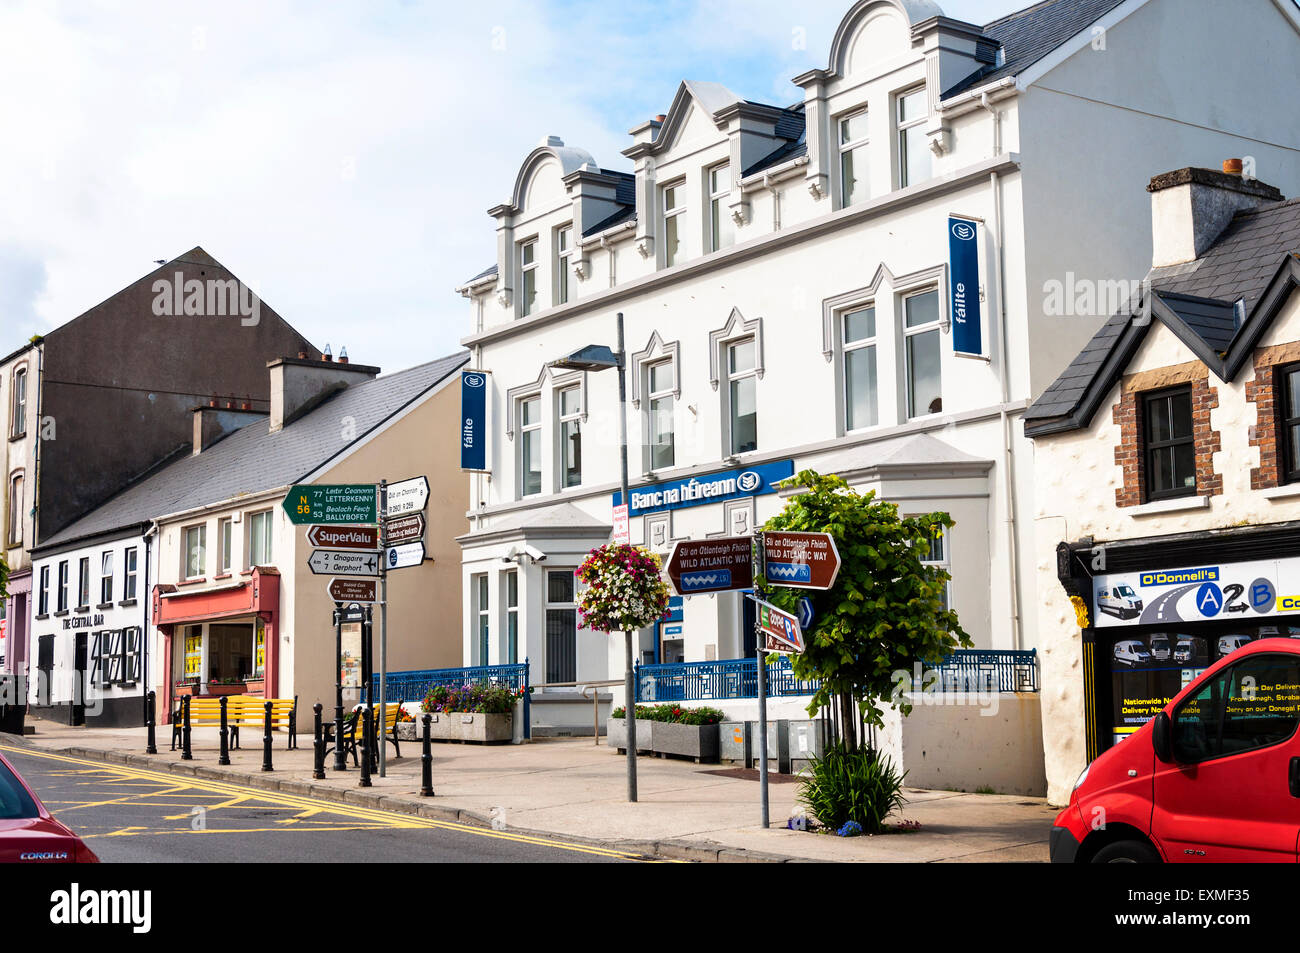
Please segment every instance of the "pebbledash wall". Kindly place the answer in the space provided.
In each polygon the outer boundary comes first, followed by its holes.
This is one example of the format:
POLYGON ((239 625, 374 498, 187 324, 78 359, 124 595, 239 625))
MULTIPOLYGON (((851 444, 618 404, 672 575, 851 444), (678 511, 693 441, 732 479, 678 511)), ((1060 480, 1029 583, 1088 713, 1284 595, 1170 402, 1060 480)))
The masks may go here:
MULTIPOLYGON (((1057 0, 983 27, 948 20, 932 2, 860 0, 847 13, 832 43, 829 65, 796 78, 805 99, 789 109, 751 103, 716 83, 682 83, 667 114, 632 129, 634 173, 610 172, 586 152, 550 136, 525 159, 508 200, 490 210, 497 229, 497 263, 459 289, 471 304, 470 365, 488 377, 487 472, 471 475, 470 531, 461 537, 465 665, 530 660, 533 683, 619 678, 623 664, 621 640, 577 628, 572 571, 590 548, 609 539, 619 473, 616 375, 550 370, 546 363, 589 344, 615 345, 616 313, 625 315, 632 501, 665 486, 735 477, 745 492, 632 509, 630 538, 666 555, 676 540, 752 532, 785 503, 772 481, 805 468, 841 474, 858 490, 874 490, 909 514, 946 509, 957 521, 937 555, 952 572, 950 598, 978 647, 1025 650, 1038 644, 1034 611, 1032 457, 1017 418, 1110 312, 1046 316, 1045 283, 1069 267, 1079 275, 1140 279, 1150 260, 1148 212, 1118 197, 1169 167, 1247 152, 1280 167, 1297 132, 1290 112, 1276 129, 1283 96, 1249 56, 1203 98, 1172 100, 1153 90, 1199 82, 1195 56, 1101 55, 1092 28, 1101 26, 1112 49, 1242 47, 1269 35, 1291 57, 1296 49, 1296 13, 1265 0, 1203 11, 1160 33, 1179 8, 1168 0, 1092 3, 1057 0), (984 359, 955 354, 949 305, 948 216, 977 222, 984 359), (1031 35, 1059 13, 1048 55, 1017 60, 1031 35), (1211 120, 1248 102, 1261 104, 1241 121, 1259 136, 1236 135, 1211 120), (922 357, 937 361, 937 391, 908 398, 922 357), (749 421, 733 421, 733 399, 757 415, 753 449, 732 442, 749 421), (655 462, 654 419, 672 428, 672 457, 655 462), (865 347, 874 348, 874 372, 853 384, 865 347), (565 470, 575 431, 581 435, 581 467, 565 470), (1129 131, 1118 158, 1108 131, 1118 121, 1129 131), (864 165, 855 193, 846 194, 846 170, 864 165)), ((637 646, 642 662, 743 658, 747 651, 742 598, 734 594, 686 597, 678 632, 643 631, 637 646)), ((590 701, 557 689, 533 696, 538 725, 590 725, 590 701)))

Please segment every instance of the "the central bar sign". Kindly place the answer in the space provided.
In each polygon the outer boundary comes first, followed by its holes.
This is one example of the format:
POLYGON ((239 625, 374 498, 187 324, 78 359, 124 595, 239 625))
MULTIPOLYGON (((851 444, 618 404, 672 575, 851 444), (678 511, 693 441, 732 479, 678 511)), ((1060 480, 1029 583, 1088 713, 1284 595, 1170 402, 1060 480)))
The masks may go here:
MULTIPOLYGON (((637 487, 629 490, 631 516, 777 492, 777 483, 794 475, 794 461, 785 460, 770 463, 637 487)), ((613 504, 617 506, 623 502, 621 491, 613 494, 613 504)))

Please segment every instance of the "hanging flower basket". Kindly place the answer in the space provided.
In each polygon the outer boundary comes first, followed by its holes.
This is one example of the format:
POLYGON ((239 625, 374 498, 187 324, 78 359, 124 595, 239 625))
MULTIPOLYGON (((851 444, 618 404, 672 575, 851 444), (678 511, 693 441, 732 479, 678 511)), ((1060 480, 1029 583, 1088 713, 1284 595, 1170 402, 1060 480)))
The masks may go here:
POLYGON ((669 588, 662 576, 659 557, 644 548, 621 543, 610 543, 592 550, 575 575, 588 586, 578 607, 582 626, 595 631, 613 632, 636 631, 668 616, 669 588))

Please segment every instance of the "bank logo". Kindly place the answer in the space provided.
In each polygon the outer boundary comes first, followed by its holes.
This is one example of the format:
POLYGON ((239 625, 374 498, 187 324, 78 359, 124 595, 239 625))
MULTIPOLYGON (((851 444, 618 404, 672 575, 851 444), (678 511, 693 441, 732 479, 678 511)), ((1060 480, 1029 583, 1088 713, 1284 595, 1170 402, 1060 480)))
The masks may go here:
POLYGON ((974 226, 967 222, 959 221, 955 221, 951 228, 953 236, 962 241, 969 241, 975 237, 975 230, 974 226))
POLYGON ((481 387, 485 384, 485 379, 483 375, 475 374, 466 374, 463 379, 466 386, 476 388, 481 387))
POLYGON ((752 493, 759 489, 762 483, 762 478, 756 471, 744 471, 737 477, 737 485, 740 490, 746 493, 752 493))

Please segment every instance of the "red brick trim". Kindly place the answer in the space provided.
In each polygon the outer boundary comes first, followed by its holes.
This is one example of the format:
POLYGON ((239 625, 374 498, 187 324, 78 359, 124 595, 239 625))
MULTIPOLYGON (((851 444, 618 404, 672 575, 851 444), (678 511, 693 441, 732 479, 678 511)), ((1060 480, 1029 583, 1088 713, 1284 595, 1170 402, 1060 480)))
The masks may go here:
POLYGON ((1278 400, 1280 393, 1277 387, 1276 367, 1300 360, 1300 341, 1284 344, 1258 349, 1254 357, 1255 377, 1244 385, 1244 393, 1248 402, 1256 405, 1256 424, 1250 431, 1249 446, 1259 448, 1260 465, 1250 470, 1250 483, 1252 490, 1280 486, 1283 465, 1279 455, 1277 420, 1278 400))
POLYGON ((1146 503, 1144 443, 1141 407, 1143 396, 1152 391, 1183 383, 1190 383, 1197 487, 1197 495, 1208 496, 1220 495, 1223 491, 1222 476, 1215 472, 1213 454, 1221 449, 1221 434, 1211 427, 1211 413, 1218 405, 1217 389, 1209 385, 1208 370, 1202 365, 1196 370, 1184 364, 1178 368, 1161 369, 1157 372, 1135 375, 1124 382, 1119 402, 1112 408, 1113 420, 1120 430, 1120 443, 1115 449, 1115 462, 1122 468, 1123 485, 1116 489, 1116 507, 1129 507, 1146 503))

